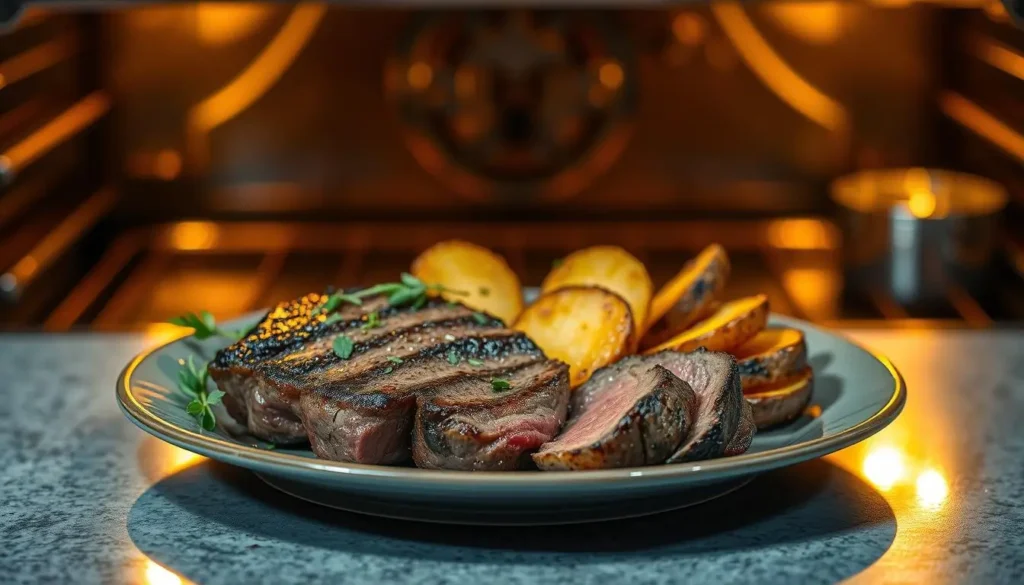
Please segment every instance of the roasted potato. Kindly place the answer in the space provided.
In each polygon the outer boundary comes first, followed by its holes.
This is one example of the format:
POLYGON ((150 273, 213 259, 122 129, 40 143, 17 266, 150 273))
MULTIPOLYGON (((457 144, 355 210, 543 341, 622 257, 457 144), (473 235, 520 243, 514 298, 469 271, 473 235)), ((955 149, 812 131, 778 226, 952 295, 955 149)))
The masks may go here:
POLYGON ((569 286, 544 294, 535 302, 524 310, 513 327, 525 333, 541 347, 548 357, 561 360, 570 366, 570 385, 575 388, 590 378, 594 371, 627 355, 634 344, 634 321, 629 305, 615 293, 598 287, 569 286))
POLYGON ((766 326, 769 311, 768 300, 764 294, 739 299, 725 303, 714 313, 706 319, 660 345, 649 349, 644 353, 651 354, 666 350, 688 352, 704 346, 708 351, 730 351, 753 337, 766 326))
POLYGON ((744 392, 756 391, 764 386, 795 375, 807 366, 807 352, 804 334, 798 329, 779 327, 768 327, 746 342, 732 351, 736 359, 744 392))
POLYGON ((596 246, 576 251, 568 256, 546 276, 542 284, 542 294, 569 286, 597 286, 608 290, 618 295, 628 303, 634 319, 634 330, 638 338, 645 326, 653 290, 653 285, 645 266, 637 259, 621 248, 613 246, 596 246))
POLYGON ((760 430, 788 422, 798 417, 803 411, 810 400, 813 390, 813 371, 808 367, 800 371, 797 375, 763 388, 752 394, 744 395, 752 409, 756 426, 760 430))
POLYGON ((412 264, 411 273, 427 284, 437 284, 466 294, 442 293, 446 299, 461 302, 468 306, 488 313, 509 324, 513 323, 523 309, 522 287, 518 278, 501 256, 487 249, 465 241, 452 240, 438 243, 421 253, 412 264))
POLYGON ((701 319, 712 313, 723 291, 730 272, 730 264, 725 250, 719 244, 711 244, 685 265, 682 270, 660 289, 652 300, 647 321, 647 330, 641 341, 641 347, 651 347, 662 343, 685 330, 701 319))

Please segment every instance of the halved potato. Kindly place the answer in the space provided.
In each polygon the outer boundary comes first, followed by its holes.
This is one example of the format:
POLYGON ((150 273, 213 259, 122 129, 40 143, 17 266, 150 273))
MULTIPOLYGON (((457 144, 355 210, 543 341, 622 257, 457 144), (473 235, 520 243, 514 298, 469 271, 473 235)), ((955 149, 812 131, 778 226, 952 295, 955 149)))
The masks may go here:
POLYGON ((813 372, 809 367, 804 369, 795 376, 766 387, 753 394, 746 394, 745 397, 752 409, 756 426, 760 430, 790 421, 798 417, 803 411, 810 399, 813 391, 813 372))
POLYGON ((415 259, 411 268, 412 274, 427 284, 438 284, 453 290, 465 292, 465 295, 446 293, 442 295, 447 299, 461 302, 468 306, 488 313, 509 324, 514 322, 523 308, 522 289, 519 279, 501 256, 487 249, 465 241, 451 240, 433 245, 415 259))
POLYGON ((713 312, 713 306, 721 295, 730 272, 730 265, 727 254, 723 247, 717 244, 713 244, 707 247, 685 265, 680 272, 661 288, 653 298, 647 320, 647 331, 640 344, 645 347, 657 345, 682 332, 690 326, 713 312))
POLYGON ((665 350, 688 352, 704 346, 708 351, 728 351, 740 345, 753 337, 766 326, 769 311, 768 300, 764 294, 739 299, 725 303, 711 316, 671 339, 644 352, 650 354, 665 350))
POLYGON ((807 350, 803 332, 797 329, 781 327, 768 327, 746 342, 732 351, 736 359, 744 392, 755 391, 759 388, 785 378, 791 377, 807 366, 807 350))
POLYGON ((595 246, 576 251, 568 256, 546 276, 542 284, 542 294, 568 286, 597 286, 608 290, 618 295, 629 304, 634 320, 634 329, 638 337, 645 325, 653 292, 653 285, 645 266, 636 258, 621 248, 613 246, 595 246))
POLYGON ((611 363, 628 354, 634 343, 634 322, 629 305, 615 293, 596 287, 571 286, 545 294, 524 310, 513 327, 525 333, 541 347, 548 357, 561 360, 570 366, 570 385, 575 388, 587 380, 596 369, 611 363))

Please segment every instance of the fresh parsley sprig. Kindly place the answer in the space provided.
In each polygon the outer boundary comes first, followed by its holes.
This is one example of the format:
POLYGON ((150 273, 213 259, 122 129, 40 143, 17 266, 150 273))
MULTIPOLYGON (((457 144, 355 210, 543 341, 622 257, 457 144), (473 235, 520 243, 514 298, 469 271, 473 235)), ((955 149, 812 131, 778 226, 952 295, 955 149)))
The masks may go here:
POLYGON ((469 294, 464 291, 454 290, 438 284, 427 284, 410 273, 401 273, 400 282, 382 283, 357 291, 349 293, 337 292, 332 294, 318 307, 312 311, 314 315, 335 310, 344 303, 361 305, 365 298, 380 294, 387 295, 388 306, 397 307, 409 306, 415 309, 421 308, 427 301, 429 293, 445 293, 464 296, 469 294))
POLYGON ((187 360, 182 362, 178 374, 178 388, 192 400, 186 405, 186 411, 193 416, 204 430, 211 431, 216 428, 216 418, 211 408, 222 401, 224 393, 217 389, 207 390, 209 376, 207 363, 198 368, 192 355, 187 360))
POLYGON ((187 313, 170 319, 168 322, 175 325, 193 328, 196 339, 201 340, 216 336, 220 336, 238 340, 245 334, 245 330, 231 330, 218 327, 214 318, 210 312, 204 310, 197 313, 187 313))

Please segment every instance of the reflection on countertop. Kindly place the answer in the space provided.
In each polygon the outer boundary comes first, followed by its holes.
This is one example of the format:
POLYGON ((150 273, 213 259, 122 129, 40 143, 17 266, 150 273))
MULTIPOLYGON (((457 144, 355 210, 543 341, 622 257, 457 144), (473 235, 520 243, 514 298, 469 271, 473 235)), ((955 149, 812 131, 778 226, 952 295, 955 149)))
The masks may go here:
POLYGON ((468 530, 371 519, 284 500, 251 476, 161 442, 132 427, 113 406, 112 387, 121 365, 155 337, 132 335, 0 335, 1 435, 8 448, 0 453, 0 488, 6 500, 0 519, 6 546, 0 558, 0 574, 15 576, 13 582, 122 582, 164 585, 252 580, 281 583, 342 577, 351 582, 414 582, 474 580, 496 575, 508 582, 584 581, 617 575, 637 582, 712 579, 724 582, 831 582, 1010 583, 1024 571, 1024 509, 1018 504, 1024 491, 1024 437, 1018 427, 1024 416, 1024 331, 861 330, 851 334, 857 341, 890 356, 906 378, 910 397, 899 420, 869 440, 819 461, 767 474, 733 495, 692 510, 586 528, 468 530), (718 523, 720 527, 692 527, 687 523, 718 523))

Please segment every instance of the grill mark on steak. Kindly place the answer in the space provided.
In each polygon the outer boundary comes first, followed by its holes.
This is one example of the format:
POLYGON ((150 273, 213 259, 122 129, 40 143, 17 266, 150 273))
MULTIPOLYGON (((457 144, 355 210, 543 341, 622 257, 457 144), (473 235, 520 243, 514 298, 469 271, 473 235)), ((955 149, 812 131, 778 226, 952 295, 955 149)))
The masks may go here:
POLYGON ((572 413, 569 423, 563 433, 553 441, 544 445, 532 458, 543 470, 575 470, 626 467, 661 463, 674 452, 687 434, 696 398, 692 388, 665 368, 639 358, 624 360, 601 369, 574 393, 572 413))
MULTIPOLYGON (((258 383, 252 379, 254 368, 264 361, 295 348, 323 334, 331 328, 326 322, 328 316, 324 314, 313 316, 313 312, 327 297, 319 293, 310 293, 300 298, 280 303, 268 312, 242 339, 219 351, 209 365, 209 372, 219 389, 225 392, 224 402, 228 412, 242 424, 246 424, 255 436, 283 443, 301 442, 300 424, 286 404, 280 402, 271 391, 265 390, 257 397, 258 383)), ((386 301, 382 296, 367 300, 363 306, 343 305, 338 312, 345 319, 357 318, 367 311, 382 307, 386 301)))
POLYGON ((380 355, 368 361, 359 374, 334 380, 330 385, 316 385, 303 387, 299 404, 312 449, 318 456, 370 464, 397 463, 408 459, 417 396, 440 392, 462 378, 494 376, 547 358, 524 334, 505 329, 490 330, 481 331, 476 335, 419 347, 401 363, 393 365, 380 355), (463 359, 457 364, 448 363, 447 354, 454 349, 463 359), (481 359, 481 366, 469 365, 468 358, 481 359))
MULTIPOLYGON (((334 338, 343 333, 359 341, 355 351, 361 353, 378 343, 385 343, 394 336, 411 329, 425 329, 447 323, 471 322, 478 327, 484 327, 471 320, 472 311, 461 305, 451 306, 442 301, 433 300, 419 311, 401 310, 392 308, 382 309, 383 297, 375 297, 366 300, 362 306, 344 305, 339 313, 343 318, 318 332, 319 336, 280 356, 253 365, 247 368, 237 368, 217 373, 214 379, 233 397, 228 407, 235 405, 244 412, 243 420, 253 435, 279 443, 288 444, 306 441, 307 434, 301 420, 297 384, 280 384, 260 373, 264 370, 286 372, 291 367, 300 374, 323 370, 342 361, 333 353, 334 338), (380 327, 361 329, 366 313, 374 310, 385 316, 380 327)), ((490 319, 487 324, 498 322, 490 319)))
POLYGON ((420 394, 413 438, 413 457, 417 466, 425 468, 499 471, 519 469, 529 465, 531 452, 554 436, 565 420, 568 400, 568 366, 558 361, 543 359, 515 369, 464 378, 436 392, 420 394), (491 379, 496 376, 508 380, 511 388, 495 392, 491 379))
POLYGON ((468 432, 449 436, 450 448, 475 452, 462 463, 451 458, 437 466, 497 469, 522 462, 522 455, 551 437, 564 420, 569 390, 564 364, 549 360, 525 334, 507 329, 494 317, 481 319, 465 306, 432 299, 418 311, 388 307, 384 296, 365 299, 363 305, 342 304, 331 324, 323 324, 327 316, 312 316, 313 309, 323 301, 323 295, 313 294, 275 307, 241 342, 219 352, 210 368, 214 378, 253 435, 280 443, 292 443, 308 439, 314 452, 322 458, 376 464, 398 463, 409 458, 417 400, 439 400, 448 416, 426 424, 425 428, 457 420, 468 432), (516 389, 503 396, 466 395, 466 384, 489 385, 491 377, 527 376, 530 371, 537 375, 516 382, 516 389), (334 355, 333 342, 341 333, 353 339, 353 352, 346 361, 334 355), (380 326, 363 329, 368 312, 379 311, 380 326), (451 352, 460 359, 454 365, 448 361, 451 352))

